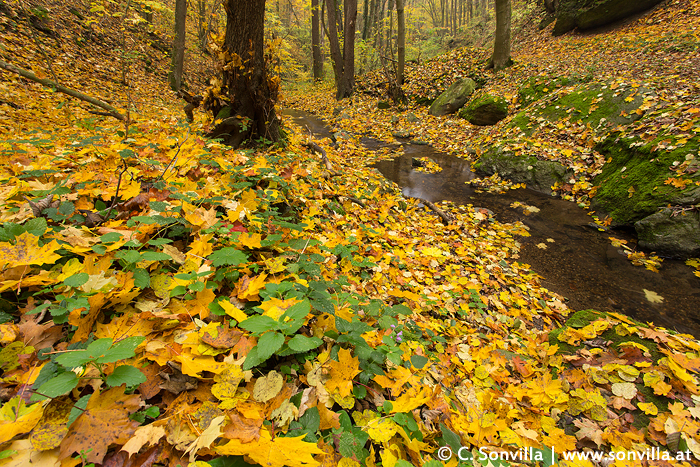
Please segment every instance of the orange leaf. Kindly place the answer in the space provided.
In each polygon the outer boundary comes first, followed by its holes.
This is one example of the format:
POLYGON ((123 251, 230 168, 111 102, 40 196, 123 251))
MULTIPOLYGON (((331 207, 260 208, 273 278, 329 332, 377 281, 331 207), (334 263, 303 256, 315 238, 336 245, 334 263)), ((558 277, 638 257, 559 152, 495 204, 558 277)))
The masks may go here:
POLYGON ((70 427, 67 435, 61 444, 60 451, 60 457, 65 458, 74 453, 85 453, 86 462, 101 463, 108 449, 111 444, 125 444, 131 437, 140 423, 129 419, 129 415, 137 411, 140 406, 140 396, 134 394, 128 395, 123 393, 126 388, 122 385, 108 390, 101 394, 97 393, 92 395, 85 410, 70 427))

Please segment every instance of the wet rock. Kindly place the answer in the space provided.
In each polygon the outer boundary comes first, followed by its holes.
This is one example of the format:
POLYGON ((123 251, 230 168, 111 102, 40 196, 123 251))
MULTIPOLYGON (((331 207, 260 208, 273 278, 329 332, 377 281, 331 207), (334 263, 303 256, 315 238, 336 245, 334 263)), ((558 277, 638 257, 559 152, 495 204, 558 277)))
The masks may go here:
POLYGON ((533 156, 516 156, 499 148, 490 148, 479 160, 475 165, 476 170, 491 175, 497 172, 500 176, 518 183, 526 183, 529 188, 548 194, 552 193, 552 186, 556 183, 562 183, 573 176, 573 172, 557 162, 540 160, 533 156))
POLYGON ((397 130, 392 133, 392 136, 396 138, 405 139, 413 137, 413 133, 407 130, 397 130))
POLYGON ((690 257, 700 255, 700 212, 694 211, 686 211, 675 214, 672 209, 664 208, 658 212, 644 218, 634 224, 637 233, 640 246, 658 252, 675 256, 690 257))
POLYGON ((553 32, 554 36, 563 34, 576 28, 580 30, 587 30, 612 23, 649 9, 661 2, 661 0, 560 0, 556 11, 556 22, 553 32))
POLYGON ((386 101, 378 101, 377 104, 377 108, 383 110, 390 109, 392 104, 386 101))
POLYGON ((476 82, 470 78, 461 78, 456 81, 442 94, 432 103, 429 110, 429 114, 435 116, 444 116, 455 112, 461 108, 467 101, 476 88, 476 82))
POLYGON ((337 142, 340 140, 347 140, 351 138, 353 136, 349 133, 344 131, 339 131, 334 133, 333 133, 331 138, 333 142, 337 142))
POLYGON ((493 125, 507 116, 508 112, 508 102, 502 97, 485 94, 472 101, 460 111, 459 116, 466 119, 472 124, 482 126, 493 125))

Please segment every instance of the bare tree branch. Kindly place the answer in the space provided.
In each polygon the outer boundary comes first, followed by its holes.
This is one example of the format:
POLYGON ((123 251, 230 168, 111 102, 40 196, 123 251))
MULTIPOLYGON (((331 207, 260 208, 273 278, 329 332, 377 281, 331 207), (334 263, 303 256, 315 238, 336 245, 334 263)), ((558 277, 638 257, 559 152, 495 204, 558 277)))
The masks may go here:
POLYGON ((47 79, 39 78, 31 72, 15 66, 0 60, 0 68, 17 74, 25 78, 36 82, 60 92, 84 101, 108 111, 108 115, 121 121, 126 121, 128 118, 121 114, 113 107, 106 103, 75 90, 66 87, 47 79))

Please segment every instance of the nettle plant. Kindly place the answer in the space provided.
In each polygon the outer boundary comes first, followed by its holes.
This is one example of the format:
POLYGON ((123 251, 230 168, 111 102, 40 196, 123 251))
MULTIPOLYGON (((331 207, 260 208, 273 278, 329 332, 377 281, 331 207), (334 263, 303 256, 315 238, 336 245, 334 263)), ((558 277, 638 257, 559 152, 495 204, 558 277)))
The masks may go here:
POLYGON ((116 366, 109 375, 104 374, 106 365, 130 358, 135 357, 135 349, 146 339, 141 336, 134 336, 115 342, 110 338, 97 339, 89 343, 80 343, 71 345, 66 351, 55 354, 38 353, 40 358, 50 357, 51 361, 43 367, 33 386, 34 392, 31 401, 39 401, 49 398, 56 398, 67 394, 78 386, 80 379, 102 379, 107 386, 114 387, 124 384, 128 387, 135 387, 146 381, 145 375, 136 367, 125 364, 116 366), (98 370, 98 376, 88 376, 88 370, 91 366, 98 370))

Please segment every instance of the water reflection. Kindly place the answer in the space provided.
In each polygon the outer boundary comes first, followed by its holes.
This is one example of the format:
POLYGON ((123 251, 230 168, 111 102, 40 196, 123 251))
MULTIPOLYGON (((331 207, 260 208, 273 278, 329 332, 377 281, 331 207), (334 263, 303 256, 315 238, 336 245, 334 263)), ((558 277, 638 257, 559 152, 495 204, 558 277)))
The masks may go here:
MULTIPOLYGON (((502 223, 520 221, 528 226, 531 236, 517 238, 523 244, 518 260, 531 265, 532 269, 543 277, 542 282, 544 286, 566 298, 568 306, 575 310, 593 308, 603 311, 622 313, 644 322, 648 322, 700 337, 700 281, 682 261, 666 259, 662 264, 661 273, 657 273, 632 265, 617 247, 613 247, 607 237, 612 236, 625 240, 634 249, 635 239, 630 235, 620 231, 604 233, 590 227, 591 218, 573 203, 525 189, 508 191, 504 194, 477 193, 464 182, 476 178, 467 161, 435 151, 431 146, 405 144, 403 155, 394 159, 377 162, 374 166, 387 178, 401 186, 405 196, 425 199, 434 202, 446 200, 465 205, 469 204, 490 209, 502 223), (426 174, 415 170, 411 160, 427 156, 444 168, 440 173, 426 174), (538 207, 539 211, 528 215, 520 208, 511 207, 515 201, 538 207), (660 303, 652 303, 647 298, 645 290, 654 292, 665 299, 660 303)), ((292 115, 298 124, 309 128, 320 137, 330 137, 330 132, 323 121, 304 112, 284 111, 287 115, 292 115)), ((388 146, 380 141, 363 138, 362 142, 370 149, 388 146)))

